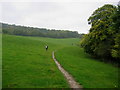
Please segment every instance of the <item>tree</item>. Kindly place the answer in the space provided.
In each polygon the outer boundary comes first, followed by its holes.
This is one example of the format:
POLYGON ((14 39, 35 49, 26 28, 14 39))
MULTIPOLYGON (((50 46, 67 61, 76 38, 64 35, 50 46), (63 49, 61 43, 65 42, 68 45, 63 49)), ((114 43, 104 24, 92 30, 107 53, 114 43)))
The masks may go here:
POLYGON ((81 46, 84 48, 85 52, 86 52, 97 57, 104 58, 105 60, 105 58, 109 59, 109 60, 113 58, 112 53, 111 55, 111 51, 113 47, 115 42, 114 41, 114 32, 117 33, 112 29, 113 23, 113 14, 115 14, 117 10, 117 7, 109 4, 107 4, 103 6, 94 11, 92 15, 89 17, 88 22, 90 25, 91 23, 91 27, 89 31, 89 34, 85 35, 83 39, 81 41, 81 46))
POLYGON ((115 43, 113 47, 112 52, 111 52, 113 57, 119 59, 120 59, 120 6, 118 3, 118 7, 116 12, 113 16, 112 18, 113 20, 113 27, 112 27, 114 31, 114 39, 115 37, 114 41, 115 43))
POLYGON ((78 38, 79 36, 78 32, 76 31, 61 30, 57 30, 53 29, 52 30, 44 28, 36 28, 32 27, 20 26, 12 25, 1 23, 0 24, 2 24, 2 27, 3 33, 8 34, 15 35, 30 36, 37 36, 44 37, 59 38, 78 38))

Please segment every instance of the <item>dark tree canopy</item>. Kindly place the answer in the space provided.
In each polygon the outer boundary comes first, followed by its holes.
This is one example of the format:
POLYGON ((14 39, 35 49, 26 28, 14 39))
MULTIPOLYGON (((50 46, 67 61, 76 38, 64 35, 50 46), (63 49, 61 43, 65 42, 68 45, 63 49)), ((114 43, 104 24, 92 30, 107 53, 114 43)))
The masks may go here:
POLYGON ((116 12, 113 16, 112 18, 113 20, 113 27, 111 28, 115 31, 113 32, 114 34, 114 44, 112 50, 112 56, 116 58, 119 58, 120 60, 120 6, 118 3, 118 7, 116 12))
POLYGON ((53 29, 49 30, 51 29, 41 28, 37 28, 31 27, 21 26, 11 25, 3 23, 1 23, 2 25, 2 29, 3 33, 8 34, 15 35, 30 36, 37 36, 44 37, 59 38, 76 38, 81 37, 82 34, 78 34, 78 32, 76 31, 60 30, 57 30, 53 29))
POLYGON ((90 25, 91 23, 91 27, 89 31, 89 34, 84 35, 84 36, 81 41, 81 46, 84 48, 85 52, 86 52, 90 54, 95 57, 103 58, 107 60, 116 60, 120 59, 120 6, 117 7, 113 5, 107 4, 103 6, 94 11, 93 14, 89 17, 88 22, 90 25))

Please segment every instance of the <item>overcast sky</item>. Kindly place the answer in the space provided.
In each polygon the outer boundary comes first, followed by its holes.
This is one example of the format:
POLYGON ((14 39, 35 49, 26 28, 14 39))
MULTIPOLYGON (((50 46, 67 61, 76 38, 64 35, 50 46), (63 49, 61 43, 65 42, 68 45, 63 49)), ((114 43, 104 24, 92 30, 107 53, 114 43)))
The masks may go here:
POLYGON ((62 30, 66 30, 77 31, 80 33, 88 33, 90 26, 89 24, 88 26, 88 22, 87 20, 93 12, 95 10, 99 7, 103 6, 105 4, 112 4, 117 5, 117 4, 119 0, 26 0, 26 3, 25 0, 18 1, 16 0, 2 0, 0 4, 1 5, 0 16, 0 22, 2 22, 12 24, 28 26, 44 28, 62 30))

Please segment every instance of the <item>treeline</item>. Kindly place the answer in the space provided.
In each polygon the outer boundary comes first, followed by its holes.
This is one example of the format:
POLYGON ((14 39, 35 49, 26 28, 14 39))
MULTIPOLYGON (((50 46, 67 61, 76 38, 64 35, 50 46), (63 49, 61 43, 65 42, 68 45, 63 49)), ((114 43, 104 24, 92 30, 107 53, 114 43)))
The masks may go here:
POLYGON ((59 38, 77 38, 82 36, 82 34, 78 34, 78 32, 76 31, 60 30, 58 30, 52 29, 52 30, 44 28, 37 28, 31 27, 21 26, 11 25, 3 23, 1 23, 2 25, 2 32, 6 34, 16 35, 29 36, 37 36, 44 37, 59 38))
POLYGON ((92 15, 89 17, 88 22, 90 25, 91 23, 91 27, 88 34, 84 35, 84 36, 81 41, 81 45, 84 49, 86 53, 88 53, 93 56, 98 58, 102 58, 102 60, 109 61, 114 61, 118 63, 120 66, 120 5, 116 6, 109 4, 107 4, 103 6, 94 11, 92 15))

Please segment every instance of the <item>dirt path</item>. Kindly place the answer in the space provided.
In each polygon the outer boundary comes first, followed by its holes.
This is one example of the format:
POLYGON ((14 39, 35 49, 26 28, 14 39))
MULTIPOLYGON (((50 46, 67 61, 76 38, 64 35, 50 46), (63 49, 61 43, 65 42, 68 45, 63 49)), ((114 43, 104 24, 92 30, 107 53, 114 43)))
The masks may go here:
POLYGON ((68 83, 69 83, 71 89, 72 88, 73 88, 77 90, 82 90, 82 86, 77 83, 72 76, 72 75, 69 74, 60 64, 55 58, 54 52, 53 50, 52 55, 53 59, 55 62, 58 68, 63 74, 65 78, 66 78, 68 83))

